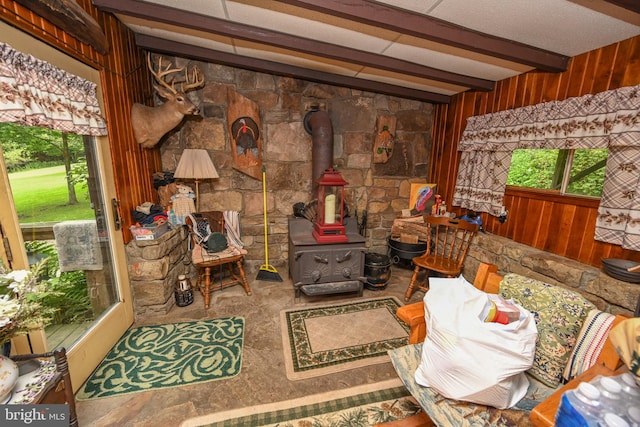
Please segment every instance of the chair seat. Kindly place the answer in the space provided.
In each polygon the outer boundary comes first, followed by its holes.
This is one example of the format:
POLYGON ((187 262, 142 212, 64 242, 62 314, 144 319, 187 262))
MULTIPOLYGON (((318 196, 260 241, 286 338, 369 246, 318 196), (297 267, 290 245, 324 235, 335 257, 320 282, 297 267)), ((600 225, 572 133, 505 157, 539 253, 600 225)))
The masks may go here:
POLYGON ((439 272, 448 276, 455 276, 459 275, 461 269, 456 261, 439 255, 427 255, 413 258, 413 264, 423 268, 439 272))
POLYGON ((192 260, 195 265, 209 263, 215 266, 221 263, 234 262, 239 258, 241 259, 247 252, 246 250, 237 248, 230 246, 221 252, 210 253, 203 249, 200 245, 196 245, 192 251, 192 260))
MULTIPOLYGON (((193 217, 186 218, 186 224, 189 229, 193 244, 192 259, 193 265, 198 269, 197 286, 203 296, 205 308, 210 308, 210 293, 216 290, 235 285, 241 285, 249 297, 252 293, 243 268, 244 255, 248 254, 245 249, 229 244, 226 249, 213 253, 208 252, 201 244, 203 240, 198 237, 195 229, 204 225, 195 222, 203 221, 193 217), (226 264, 228 274, 223 271, 226 264)), ((196 213, 199 217, 206 218, 206 223, 210 228, 209 232, 224 232, 226 228, 224 218, 225 213, 218 211, 196 213)), ((235 237, 239 240, 239 235, 235 237)))

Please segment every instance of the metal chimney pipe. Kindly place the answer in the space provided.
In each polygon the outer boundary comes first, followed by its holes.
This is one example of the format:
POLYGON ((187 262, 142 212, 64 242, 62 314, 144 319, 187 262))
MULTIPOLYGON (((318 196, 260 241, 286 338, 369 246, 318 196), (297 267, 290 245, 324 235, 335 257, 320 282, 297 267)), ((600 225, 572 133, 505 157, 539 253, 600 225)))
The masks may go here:
POLYGON ((333 167, 333 131, 331 121, 327 112, 320 110, 316 107, 312 107, 305 116, 303 122, 305 130, 312 136, 312 198, 316 198, 318 191, 318 181, 326 169, 333 167))

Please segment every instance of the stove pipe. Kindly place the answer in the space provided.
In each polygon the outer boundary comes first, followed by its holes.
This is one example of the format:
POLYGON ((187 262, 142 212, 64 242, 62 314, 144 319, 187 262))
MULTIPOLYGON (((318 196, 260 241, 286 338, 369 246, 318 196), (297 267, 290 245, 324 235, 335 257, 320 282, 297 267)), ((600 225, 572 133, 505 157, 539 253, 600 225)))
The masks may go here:
POLYGON ((317 198, 318 188, 318 182, 325 170, 333 166, 333 131, 331 121, 327 112, 320 110, 315 106, 305 114, 303 123, 305 129, 312 137, 312 199, 317 198))

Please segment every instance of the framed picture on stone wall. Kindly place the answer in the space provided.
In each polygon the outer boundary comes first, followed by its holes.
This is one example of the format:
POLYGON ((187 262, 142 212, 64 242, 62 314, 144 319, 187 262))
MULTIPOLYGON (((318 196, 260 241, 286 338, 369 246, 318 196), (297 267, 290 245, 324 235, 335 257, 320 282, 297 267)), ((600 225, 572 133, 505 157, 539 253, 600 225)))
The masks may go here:
POLYGON ((411 183, 409 207, 413 215, 416 214, 430 213, 431 209, 435 202, 436 184, 424 183, 411 183))

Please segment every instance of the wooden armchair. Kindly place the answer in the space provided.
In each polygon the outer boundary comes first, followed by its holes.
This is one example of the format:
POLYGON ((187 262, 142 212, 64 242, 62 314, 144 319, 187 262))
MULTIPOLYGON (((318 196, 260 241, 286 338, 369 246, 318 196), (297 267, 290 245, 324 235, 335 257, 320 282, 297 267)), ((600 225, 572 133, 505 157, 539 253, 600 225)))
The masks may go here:
POLYGON ((444 217, 429 216, 425 218, 427 240, 426 251, 423 255, 413 258, 414 272, 405 294, 405 302, 409 301, 414 291, 419 290, 426 292, 428 288, 428 277, 429 271, 435 271, 447 277, 453 277, 459 275, 470 244, 479 228, 478 224, 473 224, 464 220, 444 217), (426 283, 422 284, 418 283, 418 276, 422 270, 427 270, 426 283))
POLYGON ((202 234, 197 230, 198 224, 193 222, 206 218, 211 232, 225 233, 224 213, 220 211, 211 211, 193 214, 193 218, 187 217, 185 222, 189 230, 193 245, 192 260, 198 271, 198 277, 196 285, 203 296, 205 308, 210 308, 210 293, 216 290, 235 285, 241 285, 249 297, 252 293, 247 281, 243 266, 245 250, 229 245, 227 249, 219 252, 210 253, 203 247, 201 239, 197 236, 202 234), (220 270, 218 276, 219 283, 214 283, 216 269, 220 270), (223 270, 226 266, 229 276, 224 276, 223 270))
MULTIPOLYGON (((397 425, 416 426, 449 425, 472 425, 483 420, 475 419, 483 412, 492 420, 501 419, 512 420, 505 423, 496 425, 527 425, 531 423, 536 426, 552 426, 562 393, 568 389, 577 387, 580 381, 588 381, 597 375, 612 375, 622 363, 611 341, 607 338, 594 366, 565 385, 554 390, 550 388, 540 403, 531 402, 533 406, 526 411, 519 409, 501 410, 494 408, 454 401, 445 398, 434 390, 416 385, 412 375, 419 363, 421 352, 416 344, 423 342, 427 334, 423 301, 399 307, 397 316, 410 326, 410 345, 391 352, 392 361, 400 377, 425 410, 426 414, 422 414, 397 425), (455 408, 450 410, 445 408, 455 408)), ((479 267, 473 283, 475 287, 488 293, 498 293, 503 276, 497 274, 497 266, 483 263, 479 267)), ((627 318, 618 314, 613 321, 612 327, 627 318)), ((483 419, 488 426, 494 424, 483 419)))
POLYGON ((32 401, 27 402, 33 404, 67 404, 69 407, 69 426, 74 427, 78 427, 78 421, 76 411, 76 406, 65 348, 61 347, 54 351, 41 354, 28 354, 11 356, 11 359, 20 364, 41 360, 54 358, 56 374, 50 380, 45 383, 38 386, 34 386, 33 390, 37 389, 39 390, 32 401))

